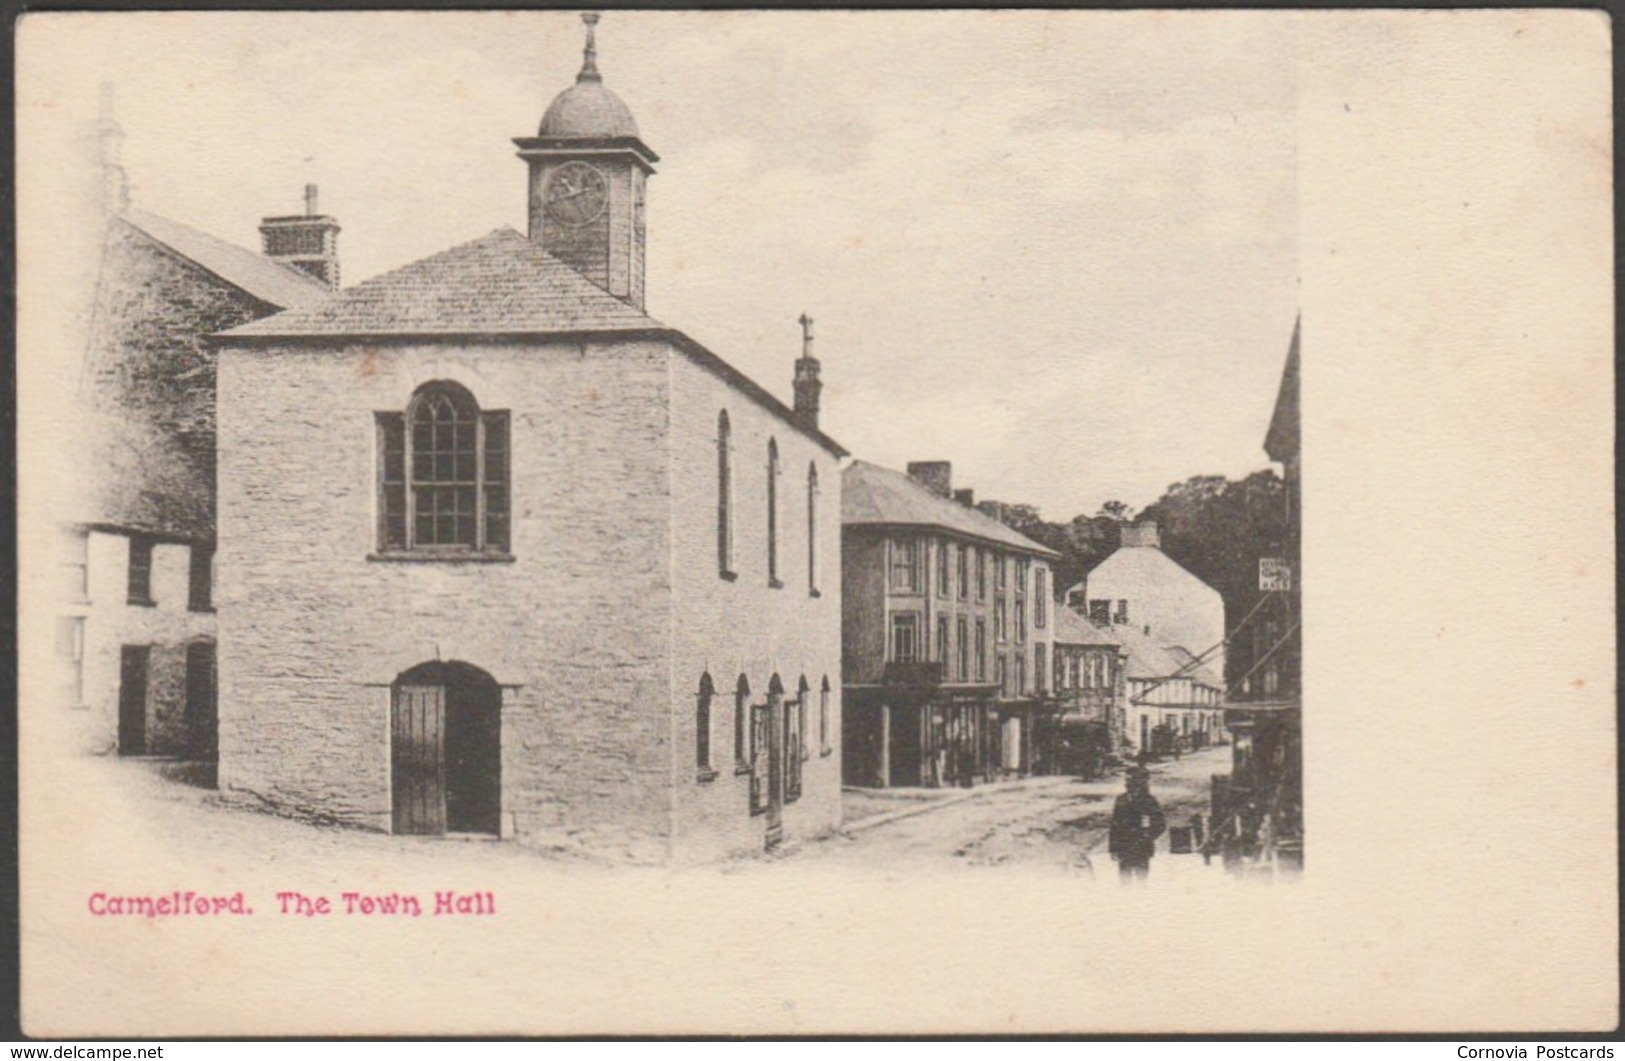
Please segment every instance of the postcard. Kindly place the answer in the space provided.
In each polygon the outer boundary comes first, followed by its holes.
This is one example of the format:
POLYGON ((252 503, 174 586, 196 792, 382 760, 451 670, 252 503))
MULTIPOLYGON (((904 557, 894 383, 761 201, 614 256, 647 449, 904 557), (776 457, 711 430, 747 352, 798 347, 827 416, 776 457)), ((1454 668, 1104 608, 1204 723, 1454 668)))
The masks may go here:
POLYGON ((22 1026, 36 1037, 1608 1031, 1618 1021, 1610 26, 1594 11, 33 12, 17 25, 22 1026))

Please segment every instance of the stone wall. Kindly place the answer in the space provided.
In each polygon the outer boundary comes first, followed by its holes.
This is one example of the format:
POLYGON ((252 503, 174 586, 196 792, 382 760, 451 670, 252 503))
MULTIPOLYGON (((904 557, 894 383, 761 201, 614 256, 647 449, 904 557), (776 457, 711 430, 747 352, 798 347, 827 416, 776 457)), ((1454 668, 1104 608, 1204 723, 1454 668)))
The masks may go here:
POLYGON ((504 831, 529 842, 575 846, 636 859, 662 858, 671 815, 669 462, 666 449, 669 350, 660 343, 577 344, 471 343, 222 349, 220 370, 220 542, 217 595, 221 619, 220 786, 298 811, 382 829, 390 828, 389 685, 420 661, 460 659, 485 671, 504 687, 501 742, 504 831), (448 379, 466 386, 484 410, 511 410, 513 545, 511 562, 377 560, 375 412, 403 410, 418 385, 448 379))
POLYGON ((158 243, 126 222, 115 219, 108 228, 87 367, 94 386, 97 445, 91 511, 82 515, 88 521, 205 540, 213 537, 215 433, 215 357, 207 336, 265 316, 276 309, 253 298, 158 243))
POLYGON ((672 606, 674 857, 679 860, 705 859, 732 852, 760 851, 764 845, 765 815, 750 814, 750 776, 735 768, 735 691, 740 674, 750 683, 750 704, 766 703, 769 680, 777 673, 790 701, 804 676, 809 686, 801 798, 785 807, 783 825, 786 839, 822 835, 840 823, 841 609, 840 467, 837 459, 803 433, 683 355, 674 353, 671 360, 672 606), (718 553, 718 424, 721 411, 728 412, 732 443, 734 579, 721 576, 718 553), (712 778, 702 779, 695 757, 697 692, 702 675, 709 673, 717 693, 711 707, 712 778), (779 455, 777 588, 769 583, 767 497, 768 441, 775 441, 779 455), (816 587, 809 582, 808 466, 818 471, 816 587), (819 739, 820 699, 825 678, 830 685, 828 746, 819 739))

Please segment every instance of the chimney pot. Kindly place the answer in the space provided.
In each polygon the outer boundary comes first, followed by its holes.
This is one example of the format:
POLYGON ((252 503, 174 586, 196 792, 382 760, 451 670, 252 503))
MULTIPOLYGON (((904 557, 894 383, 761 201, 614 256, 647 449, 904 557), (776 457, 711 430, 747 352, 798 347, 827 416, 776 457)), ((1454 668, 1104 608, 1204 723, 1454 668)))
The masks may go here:
POLYGON ((974 491, 967 488, 965 489, 957 489, 953 491, 953 496, 954 500, 968 508, 975 508, 974 491))
POLYGON ((951 482, 951 462, 943 461, 921 461, 907 464, 907 474, 938 495, 944 498, 953 498, 951 482))
POLYGON ((318 215, 318 185, 308 182, 305 186, 305 213, 307 217, 314 217, 318 215))

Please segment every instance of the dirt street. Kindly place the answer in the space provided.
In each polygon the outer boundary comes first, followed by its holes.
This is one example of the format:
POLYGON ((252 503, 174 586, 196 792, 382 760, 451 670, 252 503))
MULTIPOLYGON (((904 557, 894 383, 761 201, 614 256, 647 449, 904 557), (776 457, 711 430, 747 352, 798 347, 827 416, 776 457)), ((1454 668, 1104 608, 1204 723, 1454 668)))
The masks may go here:
MULTIPOLYGON (((1044 777, 968 790, 962 800, 949 795, 929 810, 868 828, 857 820, 842 835, 805 844, 766 864, 762 868, 808 862, 860 865, 887 869, 1015 866, 1107 875, 1116 872, 1106 849, 1106 834, 1114 799, 1124 789, 1121 773, 1089 783, 1066 777, 1044 777)), ((1230 772, 1230 748, 1226 745, 1151 766, 1151 791, 1163 806, 1170 827, 1188 825, 1195 814, 1208 815, 1211 774, 1230 772)), ((1158 842, 1157 864, 1167 865, 1169 858, 1201 864, 1200 854, 1170 855, 1167 834, 1158 842)), ((905 795, 897 800, 899 808, 910 805, 905 795)))

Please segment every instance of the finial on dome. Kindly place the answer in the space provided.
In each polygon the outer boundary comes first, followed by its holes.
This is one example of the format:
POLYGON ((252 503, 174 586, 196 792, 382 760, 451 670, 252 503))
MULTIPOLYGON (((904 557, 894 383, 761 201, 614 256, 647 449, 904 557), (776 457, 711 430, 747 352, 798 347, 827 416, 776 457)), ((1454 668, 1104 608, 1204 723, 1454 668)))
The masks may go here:
POLYGON ((585 12, 580 16, 587 27, 583 66, 577 77, 577 81, 602 81, 601 76, 596 66, 595 28, 600 18, 599 12, 585 12))

